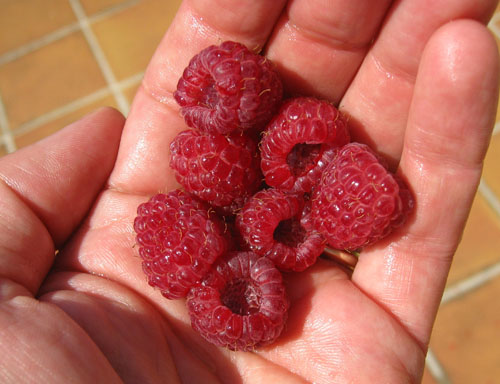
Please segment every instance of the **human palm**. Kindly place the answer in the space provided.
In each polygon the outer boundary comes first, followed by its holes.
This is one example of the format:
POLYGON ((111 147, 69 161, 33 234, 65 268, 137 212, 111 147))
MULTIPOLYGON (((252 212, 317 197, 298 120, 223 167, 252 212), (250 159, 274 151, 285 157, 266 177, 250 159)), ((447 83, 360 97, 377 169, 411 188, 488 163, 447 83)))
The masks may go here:
POLYGON ((418 382, 422 374, 427 345, 446 277, 475 193, 496 110, 498 61, 495 43, 484 26, 496 5, 496 0, 448 0, 441 2, 402 1, 350 2, 309 0, 277 1, 258 0, 209 2, 194 0, 184 2, 148 68, 122 132, 124 119, 112 109, 100 110, 47 139, 0 160, 0 209, 0 321, 1 381, 73 382, 240 382, 395 383, 418 382), (286 329, 275 344, 252 352, 230 352, 207 343, 191 329, 183 300, 169 301, 147 284, 137 252, 132 225, 136 207, 152 194, 178 187, 168 165, 168 144, 185 126, 171 95, 188 59, 207 45, 234 39, 252 47, 260 47, 277 66, 290 93, 312 95, 334 101, 349 116, 354 140, 365 142, 384 155, 405 179, 415 195, 416 208, 408 223, 387 239, 363 251, 352 275, 335 263, 323 260, 301 274, 286 274, 285 281, 292 304, 286 329))

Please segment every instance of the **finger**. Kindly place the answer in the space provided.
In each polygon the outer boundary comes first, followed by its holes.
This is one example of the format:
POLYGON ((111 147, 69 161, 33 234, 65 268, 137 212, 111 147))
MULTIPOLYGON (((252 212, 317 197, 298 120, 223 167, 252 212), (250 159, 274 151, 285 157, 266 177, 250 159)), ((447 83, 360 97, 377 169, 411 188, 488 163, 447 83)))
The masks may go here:
POLYGON ((116 168, 111 177, 111 184, 118 189, 147 194, 163 189, 169 189, 176 185, 168 165, 169 159, 168 150, 170 142, 178 132, 187 128, 179 114, 177 106, 172 96, 178 80, 191 57, 207 46, 226 40, 240 41, 251 48, 263 47, 285 1, 249 0, 242 1, 230 0, 207 1, 199 0, 188 0, 182 4, 173 22, 159 46, 148 67, 142 84, 134 100, 127 122, 116 168))
POLYGON ((115 160, 124 117, 113 109, 101 109, 42 141, 5 157, 0 160, 0 247, 0 276, 13 280, 35 292, 52 263, 55 248, 59 247, 70 235, 88 212, 90 206, 106 182, 115 160))
MULTIPOLYGON (((152 306, 132 291, 109 280, 94 275, 65 272, 53 274, 46 280, 41 288, 40 302, 52 304, 66 313, 74 322, 80 326, 101 351, 116 373, 122 378, 127 379, 134 378, 134 382, 141 383, 180 383, 173 359, 173 351, 169 345, 173 342, 171 333, 164 321, 152 306)), ((200 371, 197 367, 193 365, 193 370, 200 371)), ((210 380, 204 380, 203 383, 210 383, 210 380)))
POLYGON ((377 1, 366 1, 362 0, 350 1, 334 0, 326 2, 319 0, 293 0, 282 15, 269 42, 267 56, 278 65, 280 73, 289 92, 323 97, 337 103, 354 76, 378 30, 391 1, 387 0, 377 1))
POLYGON ((341 107, 350 117, 354 140, 367 143, 390 159, 393 165, 397 164, 401 154, 405 127, 421 54, 430 36, 441 26, 452 20, 463 18, 474 19, 486 24, 495 8, 497 0, 450 0, 423 2, 418 0, 404 0, 395 3, 391 10, 377 39, 367 55, 355 78, 341 102, 341 107))
MULTIPOLYGON (((35 382, 42 383, 64 383, 69 381, 76 383, 87 383, 100 382, 113 384, 122 382, 102 352, 83 330, 80 326, 61 310, 55 306, 47 303, 41 303, 30 297, 17 297, 0 303, 0 352, 2 356, 0 360, 0 382, 7 383, 35 382)), ((0 286, 14 284, 0 280, 0 286)))
POLYGON ((427 343, 453 255, 458 244, 480 178, 482 163, 487 147, 496 112, 499 79, 498 72, 499 63, 496 43, 485 27, 475 21, 463 20, 446 24, 434 34, 424 52, 417 77, 413 101, 410 109, 408 125, 400 168, 416 197, 416 211, 408 224, 396 234, 375 249, 362 253, 353 275, 353 281, 400 320, 424 348, 427 343))

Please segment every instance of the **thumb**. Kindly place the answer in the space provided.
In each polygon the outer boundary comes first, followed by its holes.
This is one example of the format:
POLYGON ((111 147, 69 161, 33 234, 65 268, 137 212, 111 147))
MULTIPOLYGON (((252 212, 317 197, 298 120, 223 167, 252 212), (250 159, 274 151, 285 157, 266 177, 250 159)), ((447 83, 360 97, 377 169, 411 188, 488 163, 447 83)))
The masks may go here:
POLYGON ((72 124, 55 134, 33 145, 0 159, 0 277, 6 278, 22 285, 34 294, 52 263, 56 247, 60 246, 69 236, 87 213, 114 166, 124 120, 120 113, 109 108, 103 108, 72 124))

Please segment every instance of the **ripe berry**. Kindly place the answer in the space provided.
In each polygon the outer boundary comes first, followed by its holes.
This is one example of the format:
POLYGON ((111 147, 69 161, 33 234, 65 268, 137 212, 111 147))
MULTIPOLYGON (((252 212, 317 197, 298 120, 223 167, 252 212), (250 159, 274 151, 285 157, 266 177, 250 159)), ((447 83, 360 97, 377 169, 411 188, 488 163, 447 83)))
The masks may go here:
POLYGON ((185 189, 215 207, 225 207, 229 213, 233 212, 242 207, 245 200, 259 188, 262 176, 259 167, 260 158, 257 151, 257 146, 254 140, 242 133, 234 133, 226 136, 218 134, 214 135, 207 135, 191 129, 180 133, 170 145, 171 155, 170 167, 175 170, 176 179, 185 189))
POLYGON ((187 125, 212 134, 217 133, 226 134, 236 130, 244 130, 252 128, 261 129, 270 119, 276 111, 282 98, 282 84, 274 67, 267 59, 248 50, 243 44, 228 41, 216 46, 210 46, 192 58, 178 83, 174 97, 179 105, 187 125))
POLYGON ((312 204, 310 221, 315 229, 323 234, 331 246, 338 249, 355 250, 373 243, 388 235, 392 230, 403 223, 406 219, 413 207, 413 199, 407 187, 398 179, 388 171, 379 158, 368 146, 357 143, 350 143, 337 151, 336 155, 330 164, 326 167, 319 183, 312 195, 312 204))
POLYGON ((304 200, 301 195, 288 193, 277 189, 267 189, 258 192, 250 198, 237 216, 236 225, 242 236, 252 250, 259 255, 267 257, 273 261, 279 269, 290 271, 301 271, 314 264, 318 256, 322 253, 325 243, 324 237, 315 231, 307 231, 301 223, 302 214, 304 206, 304 200))
POLYGON ((134 226, 139 246, 139 254, 142 259, 143 270, 146 275, 151 286, 158 287, 163 295, 170 299, 175 299, 185 297, 191 287, 198 283, 208 270, 213 262, 230 248, 230 240, 226 233, 224 223, 214 215, 207 205, 191 195, 181 190, 176 190, 166 194, 158 194, 154 196, 147 202, 140 205, 137 210, 134 226))
POLYGON ((207 340, 215 345, 227 347, 232 350, 252 350, 256 347, 266 345, 273 342, 280 334, 283 329, 287 316, 287 311, 289 305, 281 274, 269 259, 258 256, 251 252, 229 252, 227 255, 217 260, 203 280, 202 284, 193 288, 189 293, 187 304, 192 326, 196 330, 207 340))
POLYGON ((313 186, 319 178, 324 168, 333 156, 337 147, 345 145, 350 141, 346 122, 337 109, 328 102, 312 98, 301 97, 290 100, 283 104, 279 112, 268 125, 260 145, 261 153, 261 167, 267 184, 272 187, 295 192, 310 192, 313 186))

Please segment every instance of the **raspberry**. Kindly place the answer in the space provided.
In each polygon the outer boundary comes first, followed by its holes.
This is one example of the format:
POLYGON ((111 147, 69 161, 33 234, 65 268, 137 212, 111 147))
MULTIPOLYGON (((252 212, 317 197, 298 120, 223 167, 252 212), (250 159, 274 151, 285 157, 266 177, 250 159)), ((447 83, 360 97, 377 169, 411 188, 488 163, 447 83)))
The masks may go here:
POLYGON ((239 231, 248 244, 251 250, 260 255, 265 256, 272 260, 278 268, 288 271, 301 271, 314 264, 318 256, 322 253, 325 243, 324 237, 315 231, 307 231, 300 223, 305 200, 299 195, 275 189, 266 189, 258 192, 248 200, 241 212, 237 215, 236 224, 239 231))
POLYGON ((242 133, 236 133, 225 136, 220 134, 208 135, 193 130, 189 130, 180 133, 170 145, 171 155, 170 167, 175 170, 176 179, 186 190, 217 207, 226 207, 229 213, 241 208, 245 200, 255 192, 260 186, 262 177, 259 166, 260 157, 257 152, 256 142, 242 133))
POLYGON ((312 98, 300 97, 285 102, 278 113, 268 125, 260 145, 261 153, 261 168, 267 184, 273 187, 290 191, 301 192, 310 192, 313 186, 319 178, 323 169, 333 156, 337 147, 345 145, 350 141, 346 122, 337 109, 328 102, 312 98))
POLYGON ((280 334, 284 327, 289 305, 281 274, 269 259, 261 257, 251 252, 230 252, 216 261, 199 286, 194 287, 189 293, 187 304, 192 326, 196 330, 208 341, 219 346, 224 346, 232 350, 249 350, 272 343, 280 334))
POLYGON ((158 194, 154 196, 147 202, 140 205, 137 210, 134 226, 139 246, 139 254, 142 259, 143 270, 146 275, 151 286, 158 287, 163 295, 170 299, 175 299, 185 297, 191 287, 198 283, 216 259, 230 248, 229 238, 226 234, 224 223, 214 215, 207 205, 196 198, 181 190, 176 190, 166 194, 158 194))
POLYGON ((187 125, 205 132, 226 134, 235 130, 244 130, 252 128, 262 128, 270 119, 276 111, 282 98, 282 84, 274 67, 265 57, 255 54, 239 43, 228 41, 218 46, 209 46, 193 57, 178 83, 174 97, 179 105, 187 125))
POLYGON ((351 143, 338 150, 334 160, 326 167, 319 183, 312 196, 311 221, 313 227, 324 235, 331 247, 339 249, 355 250, 373 243, 388 235, 394 228, 403 224, 413 207, 413 198, 404 183, 389 172, 383 162, 368 146, 357 143, 351 143))

